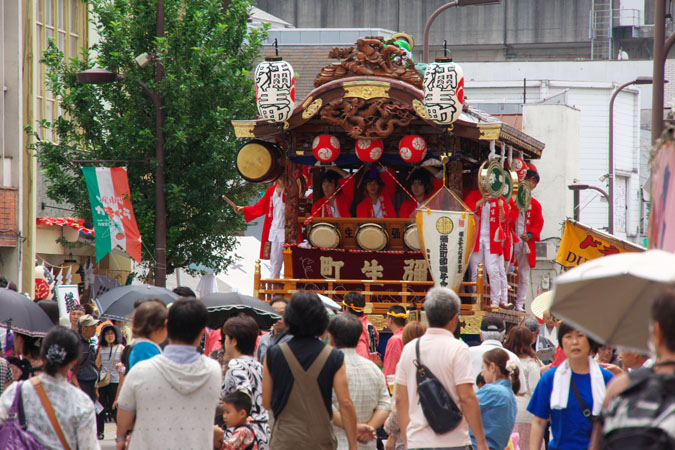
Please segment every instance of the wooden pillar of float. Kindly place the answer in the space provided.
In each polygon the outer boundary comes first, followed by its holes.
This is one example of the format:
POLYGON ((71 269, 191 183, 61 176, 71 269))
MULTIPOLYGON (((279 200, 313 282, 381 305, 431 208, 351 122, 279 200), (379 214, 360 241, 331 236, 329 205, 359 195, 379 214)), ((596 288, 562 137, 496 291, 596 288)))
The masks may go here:
POLYGON ((253 293, 253 297, 259 298, 260 283, 261 277, 261 265, 260 260, 256 260, 255 264, 254 279, 253 293))
MULTIPOLYGON (((284 278, 289 279, 294 278, 293 274, 292 251, 290 248, 286 248, 283 250, 284 270, 284 278)), ((297 232, 296 237, 297 239, 297 232)))
MULTIPOLYGON (((284 183, 286 196, 285 207, 285 242, 289 244, 298 244, 299 231, 297 218, 299 214, 299 194, 300 188, 298 182, 295 177, 295 164, 287 159, 284 177, 284 183)), ((284 259, 286 263, 286 257, 284 259)))

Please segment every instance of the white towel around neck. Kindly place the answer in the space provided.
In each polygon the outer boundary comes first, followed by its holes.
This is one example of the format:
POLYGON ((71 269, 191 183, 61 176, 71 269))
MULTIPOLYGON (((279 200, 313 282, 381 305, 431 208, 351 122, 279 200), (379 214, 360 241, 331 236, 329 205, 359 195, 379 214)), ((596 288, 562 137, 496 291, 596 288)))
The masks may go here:
MULTIPOLYGON (((569 365, 569 361, 565 360, 554 373, 553 385, 550 404, 552 409, 566 409, 570 392, 570 386, 572 371, 569 365)), ((589 355, 589 367, 591 382, 592 397, 593 397, 592 413, 595 417, 600 414, 606 393, 606 388, 603 376, 599 365, 589 355)))

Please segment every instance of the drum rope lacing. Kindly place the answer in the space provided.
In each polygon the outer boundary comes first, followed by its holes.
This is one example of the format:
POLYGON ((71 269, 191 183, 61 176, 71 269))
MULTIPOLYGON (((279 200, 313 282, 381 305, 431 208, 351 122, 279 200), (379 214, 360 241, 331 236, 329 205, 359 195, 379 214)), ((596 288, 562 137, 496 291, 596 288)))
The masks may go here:
MULTIPOLYGON (((362 164, 359 169, 347 178, 345 182, 341 186, 338 182, 338 186, 335 192, 324 202, 324 206, 330 203, 333 198, 341 191, 343 186, 350 182, 355 175, 359 173, 364 166, 362 164)), ((317 214, 321 211, 323 207, 318 209, 315 213, 313 213, 304 221, 304 225, 307 226, 317 214)))

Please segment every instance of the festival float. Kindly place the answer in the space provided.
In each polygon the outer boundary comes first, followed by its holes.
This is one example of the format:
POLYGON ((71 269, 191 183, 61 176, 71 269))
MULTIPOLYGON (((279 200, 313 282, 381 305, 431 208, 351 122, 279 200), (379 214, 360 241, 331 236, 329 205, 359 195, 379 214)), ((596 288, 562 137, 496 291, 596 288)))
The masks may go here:
MULTIPOLYGON (((279 57, 268 58, 257 68, 255 78, 259 120, 233 120, 236 136, 244 141, 237 156, 237 168, 246 182, 268 183, 285 176, 285 237, 283 277, 275 279, 261 279, 258 260, 253 291, 258 298, 268 300, 275 294, 289 295, 301 289, 310 289, 339 301, 349 291, 360 291, 366 298, 369 312, 375 315, 384 313, 392 304, 399 303, 419 312, 426 291, 435 284, 455 289, 461 297, 463 315, 496 313, 513 322, 520 313, 491 307, 490 294, 481 266, 475 282, 467 281, 466 271, 476 235, 476 218, 462 200, 469 189, 477 189, 495 198, 513 199, 519 210, 529 207, 529 189, 523 181, 527 161, 539 159, 545 144, 469 105, 464 96, 464 77, 460 66, 445 57, 427 65, 412 63, 409 50, 414 41, 402 32, 388 39, 378 36, 359 38, 353 47, 332 49, 328 55, 338 61, 322 68, 314 80, 314 91, 296 104, 293 68, 279 57), (397 186, 392 201, 397 208, 412 196, 406 186, 412 171, 433 166, 439 186, 409 217, 369 218, 345 217, 325 217, 312 213, 312 203, 323 196, 320 175, 328 167, 337 166, 346 173, 345 182, 357 185, 370 170, 389 171, 397 186)), ((517 272, 509 275, 511 286, 516 284, 517 272)))

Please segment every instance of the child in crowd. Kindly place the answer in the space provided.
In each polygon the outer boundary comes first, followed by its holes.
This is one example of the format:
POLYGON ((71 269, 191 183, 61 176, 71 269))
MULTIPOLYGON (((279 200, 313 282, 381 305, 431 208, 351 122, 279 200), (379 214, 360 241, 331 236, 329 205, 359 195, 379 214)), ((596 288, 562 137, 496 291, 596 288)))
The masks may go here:
MULTIPOLYGON (((485 383, 476 393, 479 402, 486 441, 490 450, 504 450, 509 444, 509 440, 514 427, 517 409, 515 394, 520 388, 519 369, 509 358, 508 354, 502 349, 496 348, 487 352, 483 356, 482 370, 481 374, 485 383)), ((475 440, 471 432, 472 441, 475 447, 475 440)))
POLYGON ((254 432, 247 422, 252 407, 251 398, 245 393, 240 391, 236 391, 223 396, 223 419, 226 426, 233 429, 232 433, 225 439, 220 450, 257 450, 258 448, 254 432))

